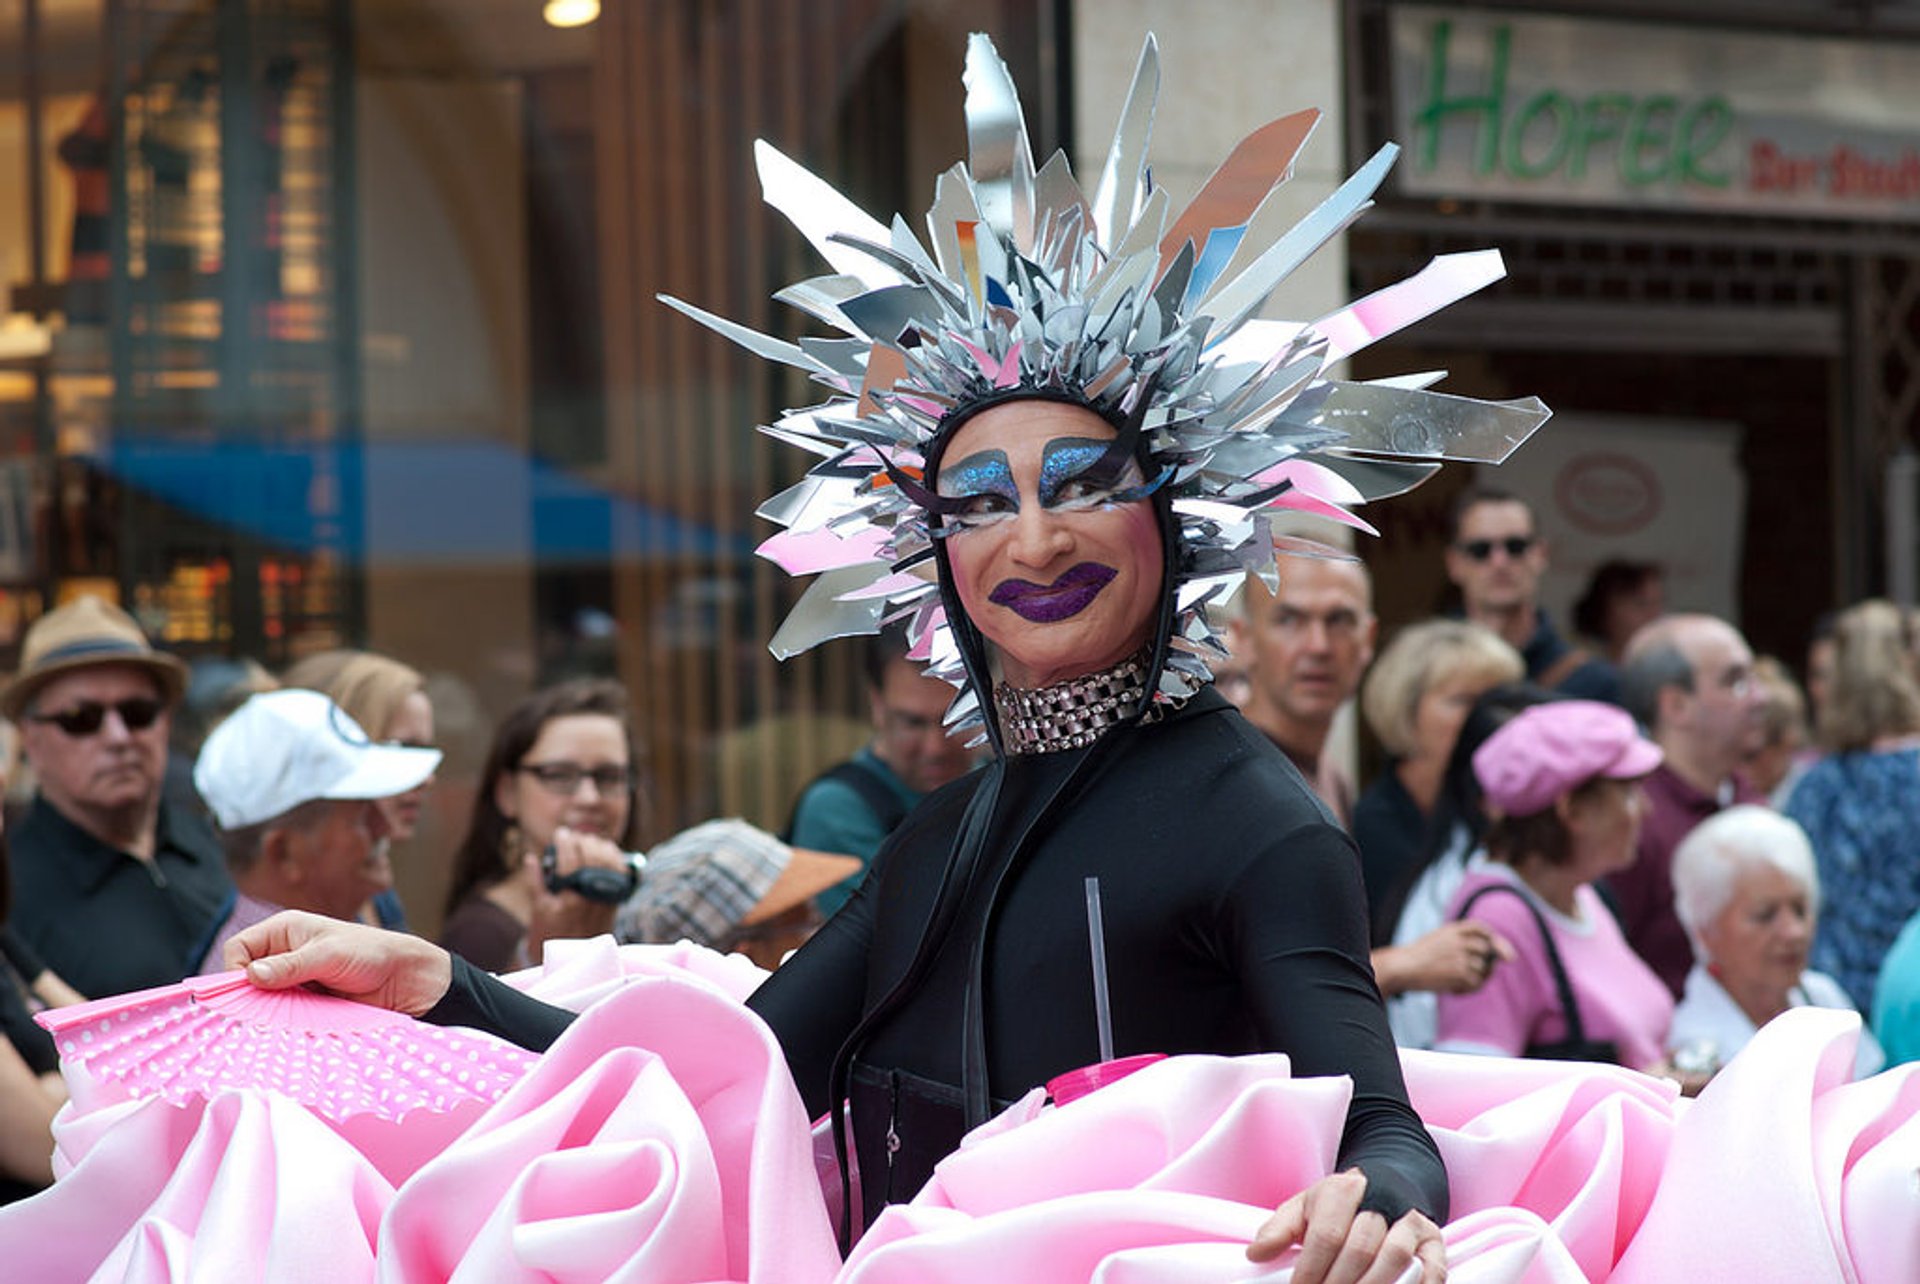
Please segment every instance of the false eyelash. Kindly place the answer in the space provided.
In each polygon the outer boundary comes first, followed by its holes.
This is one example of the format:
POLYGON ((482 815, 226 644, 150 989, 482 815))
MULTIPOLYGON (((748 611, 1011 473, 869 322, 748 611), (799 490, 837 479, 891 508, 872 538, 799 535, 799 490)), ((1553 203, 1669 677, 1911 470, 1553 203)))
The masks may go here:
POLYGON ((971 496, 943 496, 928 488, 901 470, 889 459, 882 457, 882 465, 889 478, 912 503, 934 516, 945 519, 958 515, 971 496))

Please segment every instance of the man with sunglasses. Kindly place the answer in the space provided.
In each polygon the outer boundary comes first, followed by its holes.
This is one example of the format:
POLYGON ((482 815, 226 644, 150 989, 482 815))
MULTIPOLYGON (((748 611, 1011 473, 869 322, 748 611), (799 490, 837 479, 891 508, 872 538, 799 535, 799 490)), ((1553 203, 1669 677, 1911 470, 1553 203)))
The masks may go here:
POLYGON ((25 634, 20 672, 0 696, 0 711, 19 725, 22 749, 38 783, 36 797, 9 838, 15 894, 9 923, 48 966, 83 994, 94 997, 176 982, 190 973, 231 888, 217 837, 194 796, 183 765, 170 769, 168 750, 170 715, 184 688, 187 668, 174 657, 155 651, 131 616, 98 598, 85 595, 42 616, 25 634))
POLYGON ((1529 506, 1515 494, 1472 486, 1458 496, 1452 508, 1450 537, 1445 556, 1446 572, 1461 596, 1461 615, 1495 632, 1521 653, 1530 681, 1568 696, 1622 703, 1618 672, 1605 661, 1564 641, 1538 601, 1539 582, 1548 565, 1548 551, 1529 506))

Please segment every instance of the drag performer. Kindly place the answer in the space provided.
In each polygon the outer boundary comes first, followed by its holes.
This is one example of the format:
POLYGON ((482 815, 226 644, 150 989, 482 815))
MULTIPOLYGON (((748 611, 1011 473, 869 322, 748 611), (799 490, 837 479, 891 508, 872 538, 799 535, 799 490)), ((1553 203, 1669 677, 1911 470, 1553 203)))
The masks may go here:
MULTIPOLYGON (((1386 171, 1389 148, 1285 236, 1255 240, 1256 208, 1285 178, 1314 114, 1285 118, 1250 136, 1182 215, 1146 179, 1145 148, 1158 67, 1149 41, 1101 183, 1089 200, 1058 155, 1036 172, 1010 79, 988 41, 975 37, 966 71, 972 164, 942 176, 930 220, 931 253, 899 219, 888 229, 762 144, 764 188, 837 270, 781 294, 847 337, 791 344, 675 304, 755 351, 800 366, 841 395, 768 429, 826 460, 761 511, 788 527, 761 551, 793 572, 824 571, 772 642, 777 656, 902 618, 930 670, 961 688, 948 722, 991 743, 993 763, 928 797, 891 837, 854 899, 749 1000, 779 1039, 801 1095, 816 1116, 845 1100, 868 1221, 885 1202, 909 1199, 966 1132, 1041 1083, 1101 1058, 1086 904, 1091 884, 1101 901, 1114 1054, 1284 1051, 1299 1075, 1349 1075, 1354 1083, 1337 1170, 1284 1203, 1248 1250, 1259 1261, 1302 1243, 1295 1280, 1443 1278, 1447 1183, 1437 1149, 1409 1105, 1371 967, 1358 856, 1291 764, 1209 686, 1208 658, 1224 654, 1204 611, 1250 572, 1275 580, 1275 542, 1263 510, 1280 505, 1351 521, 1341 505, 1407 490, 1438 465, 1377 457, 1500 459, 1546 417, 1538 402, 1484 403, 1425 392, 1417 381, 1359 384, 1325 378, 1328 364, 1498 276, 1497 256, 1465 255, 1308 326, 1251 318, 1283 276, 1356 214, 1386 171)), ((477 1025, 541 1049, 572 1019, 419 941, 311 919, 281 918, 241 938, 228 958, 269 988, 306 982, 443 1022, 477 1025)))

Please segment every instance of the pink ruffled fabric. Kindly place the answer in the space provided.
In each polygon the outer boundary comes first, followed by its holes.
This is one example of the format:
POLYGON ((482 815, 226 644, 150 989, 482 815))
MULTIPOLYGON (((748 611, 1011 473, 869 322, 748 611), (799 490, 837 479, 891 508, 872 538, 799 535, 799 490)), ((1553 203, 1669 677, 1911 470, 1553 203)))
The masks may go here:
MULTIPOLYGON (((56 1126, 58 1183, 44 1195, 0 1211, 0 1259, 9 1277, 39 1280, 618 1280, 876 1284, 962 1281, 1156 1284, 1289 1278, 1289 1267, 1246 1263, 1243 1245, 1276 1204, 1332 1168, 1350 1085, 1343 1079, 1293 1080, 1284 1056, 1169 1058, 1060 1109, 1033 1094, 970 1137, 914 1202, 887 1210, 843 1265, 836 1254, 807 1120, 769 1031, 738 1003, 761 977, 751 965, 690 946, 616 948, 606 940, 557 947, 545 968, 509 978, 526 990, 587 1011, 527 1077, 477 1117, 420 1117, 379 1128, 332 1127, 284 1098, 247 1090, 180 1107, 81 1080, 56 1126)), ((1447 1240, 1453 1281, 1512 1284, 1738 1278, 1887 1282, 1920 1280, 1920 1071, 1905 1066, 1860 1083, 1848 1082, 1857 1018, 1800 1008, 1766 1028, 1694 1103, 1647 1077, 1603 1067, 1407 1054, 1408 1088, 1447 1158, 1454 1196, 1447 1240)))

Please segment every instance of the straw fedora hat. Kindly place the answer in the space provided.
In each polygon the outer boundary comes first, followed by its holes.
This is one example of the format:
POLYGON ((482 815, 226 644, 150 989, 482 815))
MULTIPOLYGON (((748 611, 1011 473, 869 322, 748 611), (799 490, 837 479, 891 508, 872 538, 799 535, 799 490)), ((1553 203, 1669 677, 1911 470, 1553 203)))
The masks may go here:
POLYGON ((189 674, 185 665, 174 656, 155 651, 135 621, 125 611, 95 596, 85 595, 38 618, 25 634, 20 670, 0 697, 0 712, 16 721, 37 692, 53 678, 79 669, 108 664, 133 665, 152 674, 167 705, 177 704, 189 674))

